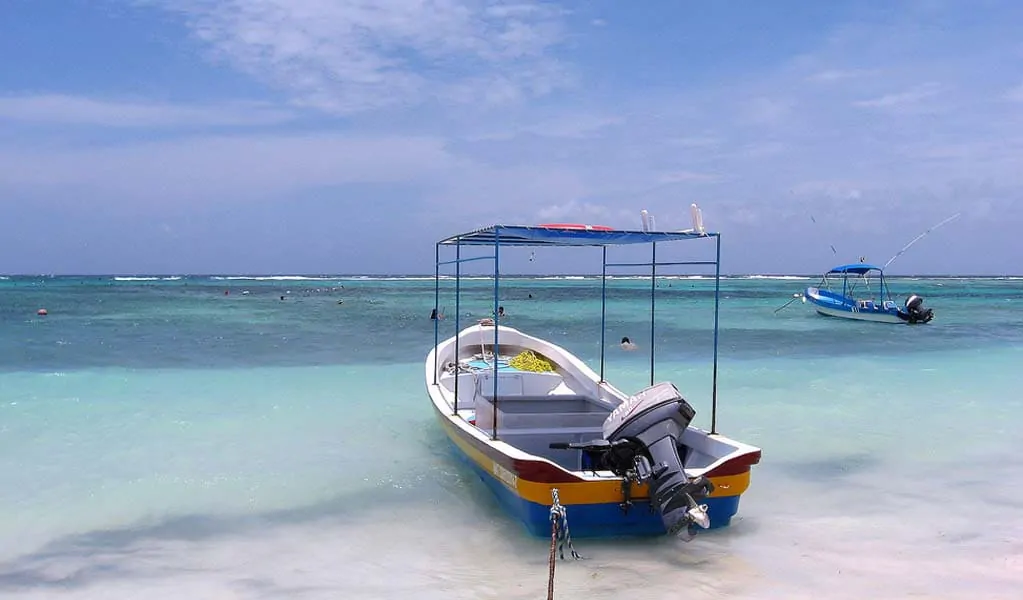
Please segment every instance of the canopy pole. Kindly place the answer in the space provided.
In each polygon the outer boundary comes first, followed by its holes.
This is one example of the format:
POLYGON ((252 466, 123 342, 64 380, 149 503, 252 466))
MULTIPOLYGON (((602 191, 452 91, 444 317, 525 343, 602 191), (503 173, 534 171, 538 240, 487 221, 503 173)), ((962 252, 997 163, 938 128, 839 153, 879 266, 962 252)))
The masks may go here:
POLYGON ((456 277, 455 290, 456 294, 455 303, 455 348, 454 361, 456 366, 454 376, 454 414, 457 415, 458 411, 458 401, 460 373, 458 368, 458 364, 460 353, 460 273, 461 269, 460 244, 460 240, 456 240, 456 254, 455 273, 456 277))
POLYGON ((439 341, 439 322, 440 318, 439 309, 439 284, 440 262, 440 244, 435 244, 435 305, 433 310, 434 320, 434 370, 433 385, 437 385, 438 381, 439 359, 438 345, 439 341))
POLYGON ((720 288, 720 263, 721 241, 720 233, 716 237, 715 286, 714 317, 713 362, 712 395, 712 413, 711 434, 716 434, 717 416, 717 387, 718 365, 719 329, 719 310, 720 288))
POLYGON ((656 254, 657 242, 651 244, 652 249, 651 270, 651 286, 650 309, 650 386, 654 385, 655 347, 655 300, 656 278, 656 254))
POLYGON ((605 355, 606 313, 606 285, 607 263, 606 259, 607 255, 607 246, 602 246, 602 268, 601 291, 601 325, 600 348, 600 384, 605 382, 605 355))
POLYGON ((500 227, 495 228, 494 243, 494 328, 493 356, 494 360, 493 371, 493 422, 492 439, 497 440, 498 400, 498 387, 499 377, 498 368, 499 346, 499 326, 500 322, 499 305, 499 278, 500 274, 499 267, 500 227))

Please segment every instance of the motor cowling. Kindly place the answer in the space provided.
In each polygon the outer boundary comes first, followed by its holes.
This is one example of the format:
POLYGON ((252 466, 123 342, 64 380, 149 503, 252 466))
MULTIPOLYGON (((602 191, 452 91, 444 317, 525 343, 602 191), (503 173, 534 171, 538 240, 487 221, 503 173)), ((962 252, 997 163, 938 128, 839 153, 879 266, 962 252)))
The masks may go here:
POLYGON ((604 439, 575 444, 552 444, 551 447, 580 449, 589 455, 591 463, 632 481, 640 483, 650 481, 651 504, 658 510, 665 527, 669 534, 689 536, 693 525, 708 529, 710 524, 706 506, 699 503, 713 491, 713 484, 704 476, 690 477, 684 469, 685 448, 680 441, 684 432, 696 414, 692 406, 685 401, 673 384, 665 382, 642 390, 614 410, 604 422, 602 430, 604 439))
POLYGON ((904 310, 900 312, 900 317, 904 320, 911 324, 922 323, 927 323, 933 319, 933 309, 923 307, 923 298, 915 294, 910 296, 905 300, 904 310))

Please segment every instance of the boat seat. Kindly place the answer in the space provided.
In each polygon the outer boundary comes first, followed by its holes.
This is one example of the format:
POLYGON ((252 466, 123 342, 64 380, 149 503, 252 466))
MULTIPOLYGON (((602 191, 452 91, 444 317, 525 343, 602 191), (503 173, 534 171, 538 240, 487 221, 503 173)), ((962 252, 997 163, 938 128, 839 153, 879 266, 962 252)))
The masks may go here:
POLYGON ((553 442, 581 443, 600 438, 602 434, 599 427, 551 430, 543 430, 525 429, 521 430, 498 428, 498 439, 525 452, 548 459, 568 470, 575 471, 580 470, 583 465, 583 452, 551 449, 549 445, 553 442))
MULTIPOLYGON (((539 396, 499 396, 496 406, 497 410, 497 423, 500 430, 530 430, 535 433, 546 432, 556 432, 567 428, 591 431, 599 431, 611 410, 586 395, 550 394, 539 396)), ((491 397, 484 396, 477 399, 476 407, 477 415, 477 426, 486 429, 493 426, 494 412, 494 404, 491 397)))

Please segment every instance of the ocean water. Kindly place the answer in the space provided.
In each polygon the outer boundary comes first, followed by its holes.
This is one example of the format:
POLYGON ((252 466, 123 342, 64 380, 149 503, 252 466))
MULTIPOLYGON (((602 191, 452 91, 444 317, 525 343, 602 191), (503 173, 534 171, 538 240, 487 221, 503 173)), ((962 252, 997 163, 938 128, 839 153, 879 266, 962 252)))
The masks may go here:
MULTIPOLYGON (((504 514, 453 453, 429 412, 421 366, 433 342, 432 278, 307 277, 240 278, 11 277, 0 280, 0 598, 233 598, 525 599, 546 597, 548 541, 530 537, 504 514)), ((665 598, 1020 598, 1023 574, 1023 279, 893 279, 898 294, 920 293, 937 313, 934 323, 916 327, 847 322, 817 316, 798 302, 775 313, 809 278, 729 278, 722 282, 719 430, 764 449, 732 527, 700 536, 688 545, 672 539, 575 540, 587 560, 557 563, 556 599, 665 598)), ((698 411, 697 424, 709 425, 713 281, 679 277, 658 281, 656 340, 649 339, 647 282, 618 278, 609 285, 608 379, 628 392, 648 384, 648 350, 653 342, 658 360, 656 380, 672 379, 698 411), (641 349, 621 353, 616 341, 627 334, 641 349)), ((521 278, 502 282, 507 324, 560 343, 594 365, 599 355, 599 283, 591 279, 521 278)), ((488 281, 467 281, 460 309, 466 324, 491 312, 488 281)), ((444 336, 454 333, 453 287, 444 282, 444 336)))

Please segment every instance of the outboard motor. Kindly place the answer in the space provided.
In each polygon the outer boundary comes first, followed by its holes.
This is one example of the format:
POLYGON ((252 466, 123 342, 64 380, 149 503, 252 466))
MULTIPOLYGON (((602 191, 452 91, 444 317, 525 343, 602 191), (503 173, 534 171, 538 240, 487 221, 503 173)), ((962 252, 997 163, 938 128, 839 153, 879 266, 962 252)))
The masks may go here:
POLYGON ((551 448, 566 448, 584 450, 595 464, 631 481, 641 483, 650 480, 651 503, 659 512, 668 534, 690 534, 692 524, 709 529, 710 523, 706 505, 699 503, 713 491, 713 484, 704 476, 690 478, 685 471, 680 449, 685 453, 685 447, 680 444, 681 437, 695 415, 695 410, 682 397, 673 384, 667 382, 646 388, 616 408, 604 422, 602 430, 604 439, 590 442, 566 444, 551 444, 551 448))
POLYGON ((911 295, 906 300, 904 310, 899 313, 899 317, 911 324, 926 323, 933 319, 933 313, 932 309, 923 307, 923 298, 916 295, 911 295))

